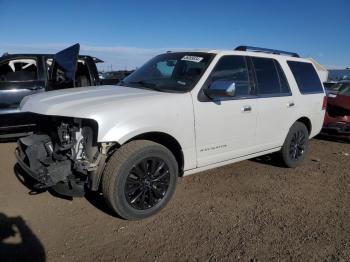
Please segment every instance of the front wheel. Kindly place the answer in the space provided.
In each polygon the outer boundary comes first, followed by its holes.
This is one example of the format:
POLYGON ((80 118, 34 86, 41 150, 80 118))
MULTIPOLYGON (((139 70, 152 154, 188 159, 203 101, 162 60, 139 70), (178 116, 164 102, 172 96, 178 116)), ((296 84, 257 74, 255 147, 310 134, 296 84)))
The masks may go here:
POLYGON ((309 135, 308 130, 304 124, 300 122, 296 122, 290 129, 285 141, 283 145, 280 153, 284 164, 288 167, 294 168, 300 165, 303 161, 308 150, 309 139, 309 135))
POLYGON ((103 175, 102 184, 102 192, 107 203, 115 213, 126 219, 133 220, 145 218, 150 216, 158 212, 167 204, 175 190, 178 173, 178 168, 176 160, 172 153, 165 147, 159 144, 150 141, 142 140, 130 141, 113 154, 107 165, 103 175))

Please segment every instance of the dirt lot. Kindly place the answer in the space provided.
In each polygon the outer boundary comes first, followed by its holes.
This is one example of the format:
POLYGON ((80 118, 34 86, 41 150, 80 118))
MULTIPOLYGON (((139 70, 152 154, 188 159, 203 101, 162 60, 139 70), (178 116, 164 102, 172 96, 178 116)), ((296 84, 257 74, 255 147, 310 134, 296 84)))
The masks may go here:
POLYGON ((109 214, 99 195, 82 198, 71 201, 53 196, 48 192, 29 196, 29 191, 14 175, 15 160, 14 155, 15 143, 0 144, 0 261, 12 260, 13 258, 37 261, 93 261, 97 260, 138 261, 196 261, 230 261, 234 260, 251 261, 281 260, 304 261, 350 261, 350 144, 312 139, 309 156, 303 166, 294 170, 280 167, 268 159, 242 162, 188 177, 179 179, 177 190, 170 204, 158 215, 142 221, 132 222, 122 220, 109 214))

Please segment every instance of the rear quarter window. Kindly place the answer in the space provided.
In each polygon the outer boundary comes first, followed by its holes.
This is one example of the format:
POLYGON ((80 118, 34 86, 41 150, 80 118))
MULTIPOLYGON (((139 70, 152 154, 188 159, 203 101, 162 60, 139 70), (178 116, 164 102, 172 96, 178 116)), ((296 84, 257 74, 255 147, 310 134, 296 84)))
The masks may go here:
POLYGON ((324 93, 323 88, 321 82, 317 73, 315 69, 311 63, 301 62, 292 61, 288 61, 287 63, 291 70, 297 83, 299 89, 301 93, 302 94, 324 93))

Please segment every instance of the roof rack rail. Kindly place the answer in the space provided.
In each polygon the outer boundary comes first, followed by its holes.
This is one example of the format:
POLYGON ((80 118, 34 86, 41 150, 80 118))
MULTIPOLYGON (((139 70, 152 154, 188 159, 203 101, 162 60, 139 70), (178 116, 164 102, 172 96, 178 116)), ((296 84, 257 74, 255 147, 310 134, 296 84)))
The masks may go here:
POLYGON ((281 55, 288 55, 294 57, 300 57, 299 54, 292 52, 283 51, 279 50, 264 48, 249 46, 239 46, 234 50, 241 51, 248 51, 248 50, 256 52, 261 52, 274 54, 281 55))

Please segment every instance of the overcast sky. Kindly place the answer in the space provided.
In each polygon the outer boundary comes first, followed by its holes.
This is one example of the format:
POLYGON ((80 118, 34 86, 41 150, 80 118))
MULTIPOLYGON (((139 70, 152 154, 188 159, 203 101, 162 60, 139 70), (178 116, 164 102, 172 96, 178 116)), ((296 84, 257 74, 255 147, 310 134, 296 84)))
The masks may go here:
POLYGON ((318 1, 267 1, 224 1, 220 0, 210 1, 157 0, 151 1, 63 1, 10 1, 0 0, 0 54, 4 52, 17 53, 54 53, 78 41, 81 45, 81 53, 96 56, 106 62, 100 69, 133 69, 141 65, 154 55, 170 50, 187 48, 192 49, 200 48, 209 49, 232 49, 241 44, 265 47, 297 52, 304 56, 310 56, 329 67, 343 67, 350 66, 350 24, 349 20, 350 0, 318 1))

